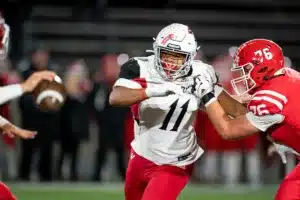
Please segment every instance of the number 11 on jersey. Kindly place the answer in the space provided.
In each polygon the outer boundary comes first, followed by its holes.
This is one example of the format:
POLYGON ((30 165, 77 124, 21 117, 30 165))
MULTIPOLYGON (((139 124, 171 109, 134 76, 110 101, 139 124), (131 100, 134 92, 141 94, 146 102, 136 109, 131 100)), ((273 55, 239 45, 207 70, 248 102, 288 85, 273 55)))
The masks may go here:
MULTIPOLYGON (((171 118, 173 115, 176 109, 179 99, 176 100, 176 101, 171 104, 170 109, 165 118, 161 127, 159 128, 162 130, 167 130, 167 128, 171 118)), ((188 101, 184 103, 181 107, 181 111, 173 127, 170 131, 177 131, 183 119, 188 107, 190 99, 188 101)))

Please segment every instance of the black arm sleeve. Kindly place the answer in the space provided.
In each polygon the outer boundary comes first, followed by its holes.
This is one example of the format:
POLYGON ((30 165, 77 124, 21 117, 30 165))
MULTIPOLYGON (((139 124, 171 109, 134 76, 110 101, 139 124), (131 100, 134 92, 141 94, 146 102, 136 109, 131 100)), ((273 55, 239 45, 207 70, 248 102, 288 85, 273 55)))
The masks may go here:
POLYGON ((119 78, 131 79, 140 78, 140 67, 137 61, 138 60, 132 59, 129 60, 121 66, 121 70, 119 76, 119 78))

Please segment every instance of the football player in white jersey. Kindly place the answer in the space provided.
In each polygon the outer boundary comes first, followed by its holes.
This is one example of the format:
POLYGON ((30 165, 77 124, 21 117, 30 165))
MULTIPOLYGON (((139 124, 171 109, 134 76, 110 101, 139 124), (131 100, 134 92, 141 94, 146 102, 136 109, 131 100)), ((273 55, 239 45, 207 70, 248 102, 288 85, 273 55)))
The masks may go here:
MULTIPOLYGON (((207 77, 213 84, 217 83, 217 79, 213 67, 200 61, 194 60, 197 53, 198 47, 193 33, 188 26, 181 24, 174 23, 162 29, 157 36, 153 45, 154 55, 146 57, 135 57, 131 59, 122 66, 119 78, 116 82, 110 96, 110 104, 118 106, 131 106, 135 122, 135 138, 131 144, 132 148, 131 158, 127 170, 125 186, 125 192, 126 200, 156 200, 160 199, 167 200, 175 200, 187 183, 191 174, 192 164, 203 154, 203 149, 198 145, 196 136, 193 127, 193 123, 196 112, 200 107, 201 98, 187 92, 197 89, 201 92, 201 87, 195 87, 200 78, 207 77)), ((228 113, 234 116, 239 115, 246 112, 246 108, 242 106, 232 98, 220 87, 216 85, 215 90, 215 94, 228 113)))

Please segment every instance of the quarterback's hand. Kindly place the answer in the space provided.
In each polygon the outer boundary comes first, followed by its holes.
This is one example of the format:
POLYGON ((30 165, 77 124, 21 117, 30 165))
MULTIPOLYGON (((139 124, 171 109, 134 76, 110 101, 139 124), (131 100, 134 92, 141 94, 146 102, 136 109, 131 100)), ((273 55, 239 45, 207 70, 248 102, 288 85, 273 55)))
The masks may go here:
POLYGON ((17 136, 23 139, 33 139, 37 133, 36 132, 23 129, 20 128, 9 123, 5 123, 1 128, 1 130, 4 135, 8 135, 11 138, 15 138, 13 137, 17 136))
POLYGON ((21 85, 24 92, 32 92, 40 82, 44 80, 53 81, 56 75, 57 74, 51 71, 39 71, 34 73, 26 80, 21 85))

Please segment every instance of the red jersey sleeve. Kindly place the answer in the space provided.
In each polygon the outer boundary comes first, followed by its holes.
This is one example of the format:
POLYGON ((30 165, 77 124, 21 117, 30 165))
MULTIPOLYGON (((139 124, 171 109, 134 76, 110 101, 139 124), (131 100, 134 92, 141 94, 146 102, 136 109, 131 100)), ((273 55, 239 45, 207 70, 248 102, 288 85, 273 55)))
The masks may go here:
POLYGON ((272 90, 261 90, 257 92, 256 92, 251 100, 248 105, 248 110, 250 111, 246 116, 250 123, 263 132, 274 125, 280 123, 284 120, 283 110, 286 103, 287 103, 287 99, 284 95, 272 90))
POLYGON ((248 105, 248 110, 252 112, 253 112, 254 115, 260 116, 278 114, 282 114, 285 105, 288 101, 285 95, 282 94, 278 92, 271 90, 260 90, 254 94, 248 105))

